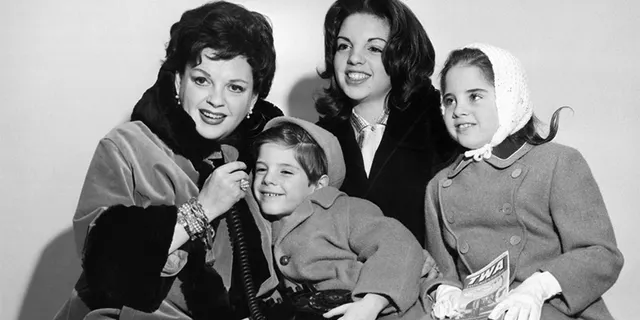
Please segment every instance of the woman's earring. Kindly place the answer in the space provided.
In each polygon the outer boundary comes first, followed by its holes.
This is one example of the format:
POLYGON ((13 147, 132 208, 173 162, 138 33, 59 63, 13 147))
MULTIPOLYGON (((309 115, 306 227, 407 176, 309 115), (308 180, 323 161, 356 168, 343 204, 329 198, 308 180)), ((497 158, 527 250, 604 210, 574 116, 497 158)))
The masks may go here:
POLYGON ((251 107, 247 114, 246 118, 249 119, 252 113, 252 109, 251 107))
POLYGON ((176 73, 174 77, 174 83, 176 95, 175 96, 176 101, 178 106, 182 105, 181 104, 180 97, 179 95, 181 82, 180 74, 178 73, 176 73))

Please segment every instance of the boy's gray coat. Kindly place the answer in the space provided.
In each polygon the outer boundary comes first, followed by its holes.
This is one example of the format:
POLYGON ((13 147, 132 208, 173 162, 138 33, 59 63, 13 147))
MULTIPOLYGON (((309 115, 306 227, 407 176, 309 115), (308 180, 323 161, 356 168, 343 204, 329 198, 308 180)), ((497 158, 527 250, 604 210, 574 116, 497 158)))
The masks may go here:
POLYGON ((395 219, 385 217, 377 206, 368 200, 351 197, 338 190, 345 174, 345 167, 341 149, 336 136, 316 125, 300 119, 288 117, 273 118, 266 126, 265 130, 283 122, 291 122, 299 125, 309 133, 323 149, 328 161, 330 186, 317 190, 303 201, 292 214, 272 223, 274 246, 274 261, 284 277, 293 282, 313 284, 317 289, 349 289, 356 300, 368 293, 376 293, 388 297, 392 304, 383 311, 384 319, 419 319, 427 315, 418 299, 420 276, 425 259, 422 248, 410 231, 395 219))

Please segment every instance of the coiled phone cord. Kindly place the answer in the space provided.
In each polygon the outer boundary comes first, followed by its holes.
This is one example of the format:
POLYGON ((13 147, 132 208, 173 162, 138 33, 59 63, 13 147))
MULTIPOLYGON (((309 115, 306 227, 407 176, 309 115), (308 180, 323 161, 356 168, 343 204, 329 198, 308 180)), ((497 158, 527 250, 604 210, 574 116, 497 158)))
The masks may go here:
POLYGON ((250 313, 251 320, 266 320, 265 316, 262 313, 260 308, 255 286, 252 278, 250 266, 249 254, 242 229, 241 225, 240 214, 236 204, 230 209, 226 218, 227 225, 233 249, 233 255, 238 259, 240 267, 242 281, 250 313))
MULTIPOLYGON (((251 214, 248 212, 241 212, 240 203, 236 203, 227 213, 226 218, 226 222, 232 246, 233 255, 239 263, 243 287, 249 309, 251 320, 267 320, 260 308, 256 288, 253 282, 251 271, 249 253, 242 228, 242 224, 240 214, 251 214)), ((210 164, 215 168, 219 167, 225 164, 222 149, 224 149, 224 153, 228 156, 230 160, 234 160, 238 159, 238 150, 227 145, 222 145, 220 150, 213 153, 213 157, 209 158, 210 164)), ((242 207, 248 209, 247 203, 242 207)))

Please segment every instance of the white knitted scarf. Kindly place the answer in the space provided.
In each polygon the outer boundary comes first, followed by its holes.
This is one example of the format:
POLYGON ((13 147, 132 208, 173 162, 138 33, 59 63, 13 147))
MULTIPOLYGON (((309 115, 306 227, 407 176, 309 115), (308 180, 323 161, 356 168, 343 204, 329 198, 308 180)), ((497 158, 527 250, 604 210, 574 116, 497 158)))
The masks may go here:
POLYGON ((483 52, 491 62, 494 74, 495 92, 495 98, 499 119, 499 125, 490 142, 479 148, 465 152, 465 157, 473 157, 477 162, 491 157, 493 148, 501 143, 510 135, 518 131, 528 122, 532 115, 533 108, 527 83, 527 79, 525 71, 518 59, 506 50, 485 44, 475 43, 465 46, 465 48, 474 48, 483 52))

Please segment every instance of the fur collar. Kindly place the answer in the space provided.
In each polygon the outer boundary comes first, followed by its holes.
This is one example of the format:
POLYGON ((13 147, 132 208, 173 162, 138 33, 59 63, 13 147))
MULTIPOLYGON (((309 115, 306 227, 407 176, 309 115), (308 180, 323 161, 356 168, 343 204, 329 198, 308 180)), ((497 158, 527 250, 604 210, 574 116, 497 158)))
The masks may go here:
POLYGON ((229 144, 235 147, 240 151, 241 155, 246 154, 247 141, 262 131, 262 129, 268 120, 274 117, 283 115, 282 111, 272 104, 260 98, 255 105, 250 119, 243 120, 233 133, 223 141, 216 141, 203 138, 195 129, 195 123, 177 103, 174 82, 175 73, 161 68, 155 84, 145 92, 135 106, 131 115, 131 121, 140 120, 146 125, 176 153, 184 156, 194 164, 200 162, 218 148, 221 143, 229 144))

